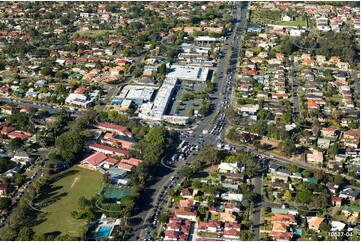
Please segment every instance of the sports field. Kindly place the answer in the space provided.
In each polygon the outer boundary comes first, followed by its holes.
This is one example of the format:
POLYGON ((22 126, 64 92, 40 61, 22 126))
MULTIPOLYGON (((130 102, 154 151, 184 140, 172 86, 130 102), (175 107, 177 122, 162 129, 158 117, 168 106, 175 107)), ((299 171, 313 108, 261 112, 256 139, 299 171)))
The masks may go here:
POLYGON ((71 217, 71 211, 79 210, 78 199, 82 196, 90 198, 98 193, 101 187, 102 174, 97 171, 93 171, 77 167, 73 167, 61 173, 51 179, 49 190, 46 194, 43 194, 44 198, 40 201, 36 201, 37 208, 41 208, 41 210, 49 212, 50 213, 40 213, 37 217, 37 219, 40 223, 33 228, 35 232, 40 234, 49 233, 56 235, 63 234, 68 234, 72 236, 80 236, 85 231, 86 225, 84 220, 78 220, 71 217))

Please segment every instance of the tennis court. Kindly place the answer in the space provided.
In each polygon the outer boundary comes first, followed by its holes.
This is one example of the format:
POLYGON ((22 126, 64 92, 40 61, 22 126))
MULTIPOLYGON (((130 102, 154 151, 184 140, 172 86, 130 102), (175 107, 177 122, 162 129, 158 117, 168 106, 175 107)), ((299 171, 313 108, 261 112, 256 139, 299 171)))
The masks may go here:
POLYGON ((121 198, 127 195, 131 194, 131 189, 119 187, 104 187, 101 193, 104 197, 106 202, 117 202, 121 201, 121 198))

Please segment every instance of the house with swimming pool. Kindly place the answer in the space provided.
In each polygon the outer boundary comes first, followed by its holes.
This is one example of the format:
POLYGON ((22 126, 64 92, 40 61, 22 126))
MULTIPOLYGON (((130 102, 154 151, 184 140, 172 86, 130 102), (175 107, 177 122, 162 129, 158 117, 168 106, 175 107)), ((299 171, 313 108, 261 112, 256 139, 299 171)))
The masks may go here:
POLYGON ((115 226, 119 226, 120 224, 120 219, 116 219, 114 218, 108 217, 104 214, 103 214, 97 224, 98 226, 95 231, 94 239, 98 238, 109 239, 107 238, 111 239, 112 237, 111 235, 113 230, 115 226))

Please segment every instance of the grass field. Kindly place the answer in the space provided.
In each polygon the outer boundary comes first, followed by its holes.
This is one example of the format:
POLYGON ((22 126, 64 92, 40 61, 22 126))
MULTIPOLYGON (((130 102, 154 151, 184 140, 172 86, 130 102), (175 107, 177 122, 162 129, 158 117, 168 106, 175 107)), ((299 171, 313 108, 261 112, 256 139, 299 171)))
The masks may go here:
POLYGON ((86 225, 84 220, 77 220, 71 217, 71 212, 75 210, 79 210, 78 203, 78 198, 82 196, 89 198, 97 194, 101 187, 101 182, 102 176, 100 172, 88 170, 77 167, 73 167, 63 172, 54 177, 50 182, 50 188, 45 195, 43 193, 41 198, 33 203, 45 203, 47 200, 50 205, 46 206, 40 208, 51 213, 40 213, 37 217, 38 224, 33 228, 35 232, 40 234, 49 233, 56 235, 63 234, 68 234, 72 236, 81 236, 81 232, 85 232, 85 227, 86 225))
POLYGON ((302 20, 302 18, 300 17, 298 18, 297 18, 293 21, 288 21, 290 22, 285 21, 281 21, 277 22, 278 25, 291 26, 298 26, 305 27, 307 25, 307 21, 306 20, 302 20))

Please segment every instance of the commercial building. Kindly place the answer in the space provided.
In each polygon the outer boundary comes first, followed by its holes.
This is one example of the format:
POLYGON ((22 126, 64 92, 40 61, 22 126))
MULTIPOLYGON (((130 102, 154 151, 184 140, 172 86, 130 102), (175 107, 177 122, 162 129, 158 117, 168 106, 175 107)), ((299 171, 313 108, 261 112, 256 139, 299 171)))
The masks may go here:
POLYGON ((152 103, 146 103, 141 106, 140 110, 139 117, 143 119, 155 121, 161 121, 162 117, 166 110, 170 101, 170 99, 173 93, 175 86, 178 82, 177 78, 173 77, 166 77, 166 78, 163 83, 163 84, 159 89, 157 95, 152 103))
POLYGON ((84 108, 86 108, 92 106, 95 99, 98 96, 99 92, 100 91, 96 90, 87 95, 72 93, 66 98, 65 103, 68 104, 78 106, 84 108))
POLYGON ((202 81, 202 82, 206 81, 209 73, 209 69, 196 66, 175 65, 171 65, 168 70, 167 73, 167 77, 170 78, 178 78, 179 80, 192 81, 202 81))
POLYGON ((140 105, 141 105, 146 102, 152 101, 155 89, 155 88, 145 86, 141 86, 127 85, 122 90, 112 101, 112 105, 121 105, 123 100, 132 100, 135 104, 140 105))
POLYGON ((207 36, 199 36, 194 39, 194 41, 196 44, 205 45, 209 45, 213 43, 218 43, 224 40, 220 38, 216 38, 207 36))

